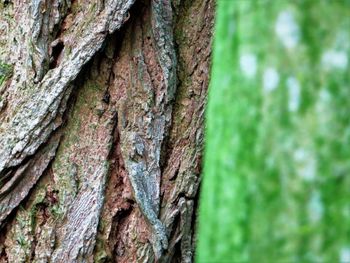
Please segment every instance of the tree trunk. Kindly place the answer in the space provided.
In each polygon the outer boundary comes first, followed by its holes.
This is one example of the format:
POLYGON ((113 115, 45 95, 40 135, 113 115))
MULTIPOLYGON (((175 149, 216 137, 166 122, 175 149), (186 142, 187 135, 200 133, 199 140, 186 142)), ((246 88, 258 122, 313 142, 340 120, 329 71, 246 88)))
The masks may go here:
POLYGON ((349 75, 350 35, 350 1, 331 1, 297 0, 293 1, 273 0, 248 1, 218 1, 218 8, 213 51, 213 68, 207 115, 206 150, 204 165, 204 178, 200 205, 198 262, 339 262, 343 263, 350 262, 350 176, 350 149, 349 116, 350 102, 349 75))
POLYGON ((162 1, 107 0, 103 1, 61 0, 48 1, 42 0, 24 1, 15 0, 0 2, 0 262, 193 262, 195 219, 198 189, 200 178, 203 135, 203 115, 208 82, 211 31, 213 19, 213 1, 166 0, 162 1))

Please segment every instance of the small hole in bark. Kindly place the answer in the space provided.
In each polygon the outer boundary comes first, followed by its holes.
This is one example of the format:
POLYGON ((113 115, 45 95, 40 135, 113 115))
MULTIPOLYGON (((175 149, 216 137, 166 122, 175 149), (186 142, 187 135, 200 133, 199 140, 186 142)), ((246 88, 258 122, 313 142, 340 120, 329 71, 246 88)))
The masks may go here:
POLYGON ((64 48, 64 43, 61 41, 56 44, 56 45, 52 47, 51 57, 49 67, 49 69, 52 69, 57 67, 59 63, 59 58, 64 48))
POLYGON ((4 7, 5 7, 11 3, 11 1, 9 0, 4 0, 3 3, 4 7))
POLYGON ((104 95, 103 96, 102 101, 107 104, 109 104, 110 100, 110 95, 108 91, 105 91, 104 95))

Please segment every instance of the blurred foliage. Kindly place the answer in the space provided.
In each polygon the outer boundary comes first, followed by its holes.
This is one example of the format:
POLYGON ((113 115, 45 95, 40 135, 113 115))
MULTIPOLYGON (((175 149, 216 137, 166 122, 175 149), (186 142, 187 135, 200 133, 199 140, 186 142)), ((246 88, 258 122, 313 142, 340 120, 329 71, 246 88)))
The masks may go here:
POLYGON ((349 69, 350 45, 350 0, 300 0, 289 1, 284 0, 218 0, 213 51, 213 62, 206 123, 206 142, 203 181, 200 200, 199 233, 196 262, 257 262, 261 263, 288 262, 350 262, 350 73, 349 69))

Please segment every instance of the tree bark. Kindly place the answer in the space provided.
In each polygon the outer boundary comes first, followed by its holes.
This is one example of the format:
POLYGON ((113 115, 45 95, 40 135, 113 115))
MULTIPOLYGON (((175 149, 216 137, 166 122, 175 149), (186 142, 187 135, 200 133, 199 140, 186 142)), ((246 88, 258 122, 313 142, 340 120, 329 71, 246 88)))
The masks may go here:
POLYGON ((198 262, 350 262, 350 206, 348 201, 350 192, 349 131, 349 104, 350 8, 350 1, 278 0, 244 1, 218 1, 213 57, 212 77, 207 112, 206 152, 204 163, 204 175, 200 206, 198 253, 198 262))
POLYGON ((213 18, 213 1, 128 0, 84 1, 45 0, 23 1, 16 0, 0 2, 0 262, 192 262, 195 242, 194 234, 198 188, 200 180, 203 134, 203 115, 207 92, 213 18))

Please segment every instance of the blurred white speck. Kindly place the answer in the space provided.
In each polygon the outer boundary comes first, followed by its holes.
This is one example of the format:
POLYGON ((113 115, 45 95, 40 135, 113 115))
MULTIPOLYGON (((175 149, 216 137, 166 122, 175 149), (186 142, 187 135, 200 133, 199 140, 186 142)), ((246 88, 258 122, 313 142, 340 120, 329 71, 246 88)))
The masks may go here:
POLYGON ((311 181, 315 179, 316 173, 316 161, 313 155, 309 152, 304 149, 300 148, 301 149, 297 149, 294 153, 294 159, 296 163, 296 168, 298 176, 300 176, 303 180, 307 181, 311 181))
POLYGON ((321 89, 321 91, 319 93, 319 97, 320 101, 325 102, 323 103, 328 103, 330 101, 331 97, 331 95, 327 89, 321 89))
POLYGON ((322 88, 319 92, 318 99, 315 106, 316 114, 317 112, 316 117, 318 124, 318 130, 319 134, 321 134, 325 136, 331 136, 332 132, 332 130, 328 128, 330 127, 330 122, 332 121, 334 112, 334 107, 330 106, 332 105, 332 97, 331 93, 326 89, 328 88, 322 88))
POLYGON ((316 105, 316 109, 318 114, 322 114, 319 116, 322 120, 325 116, 324 115, 328 112, 329 106, 330 101, 331 103, 331 95, 329 91, 325 88, 322 88, 319 92, 318 100, 316 105))
POLYGON ((294 159, 297 161, 303 161, 307 156, 307 152, 303 149, 297 149, 294 153, 294 159))
POLYGON ((275 27, 275 31, 277 35, 285 47, 289 49, 295 47, 299 41, 300 35, 299 28, 295 21, 292 13, 288 11, 282 11, 278 16, 277 21, 275 27))
POLYGON ((289 111, 294 112, 298 110, 300 102, 300 85, 298 80, 294 77, 289 77, 286 82, 288 90, 289 96, 288 107, 289 111))
POLYGON ((350 261, 350 247, 343 247, 340 252, 340 256, 339 257, 340 263, 349 263, 350 261))
POLYGON ((325 69, 338 69, 343 70, 347 68, 348 61, 348 57, 345 51, 327 50, 329 51, 324 52, 322 56, 322 64, 325 69))
POLYGON ((312 222, 317 222, 321 219, 323 215, 324 209, 321 199, 320 193, 318 191, 314 191, 316 192, 313 192, 310 198, 308 205, 308 209, 309 217, 312 222))
POLYGON ((248 54, 242 54, 240 57, 240 67, 242 71, 246 77, 254 77, 256 73, 257 69, 257 59, 255 55, 250 53, 246 53, 248 54))
POLYGON ((265 92, 270 92, 275 89, 278 85, 279 81, 279 75, 275 68, 268 68, 264 71, 263 76, 263 88, 265 92))

